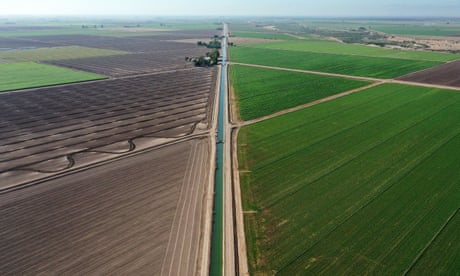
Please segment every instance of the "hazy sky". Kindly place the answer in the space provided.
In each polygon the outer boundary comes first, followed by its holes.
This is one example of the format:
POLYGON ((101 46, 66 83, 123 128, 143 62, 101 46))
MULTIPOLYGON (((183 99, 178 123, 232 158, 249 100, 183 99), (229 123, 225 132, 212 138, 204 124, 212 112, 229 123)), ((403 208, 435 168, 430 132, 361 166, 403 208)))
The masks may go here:
POLYGON ((258 15, 323 16, 435 16, 460 17, 460 0, 333 0, 232 0, 222 1, 200 0, 0 0, 0 14, 7 15, 15 14, 20 15, 78 15, 82 14, 93 15, 258 15))

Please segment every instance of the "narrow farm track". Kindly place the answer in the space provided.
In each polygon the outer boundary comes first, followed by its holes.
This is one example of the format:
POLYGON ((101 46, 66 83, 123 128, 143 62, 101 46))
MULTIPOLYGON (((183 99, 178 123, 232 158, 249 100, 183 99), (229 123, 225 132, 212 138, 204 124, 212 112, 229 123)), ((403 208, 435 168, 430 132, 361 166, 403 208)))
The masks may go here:
POLYGON ((403 76, 398 78, 398 80, 414 82, 418 82, 437 85, 446 85, 460 87, 460 74, 458 73, 460 69, 460 60, 455 61, 444 64, 424 70, 403 76))
POLYGON ((433 88, 445 89, 454 90, 460 91, 460 87, 443 85, 439 84, 433 84, 402 80, 398 79, 384 79, 365 77, 346 75, 333 73, 329 73, 316 71, 304 70, 288 68, 261 65, 242 63, 234 62, 230 62, 230 66, 232 64, 246 66, 261 68, 286 71, 295 72, 318 75, 327 76, 346 78, 350 79, 367 81, 385 83, 394 83, 433 88))
POLYGON ((201 234, 202 230, 199 226, 203 220, 203 211, 205 190, 209 175, 209 142, 205 140, 195 144, 192 149, 189 156, 188 163, 179 201, 180 204, 176 210, 167 249, 166 256, 161 271, 161 275, 186 275, 192 272, 197 272, 198 258, 201 247, 200 242, 203 238, 201 234))
POLYGON ((341 93, 327 97, 305 104, 301 105, 278 112, 252 120, 245 121, 241 122, 234 122, 233 125, 235 127, 242 127, 248 125, 254 124, 260 122, 279 116, 306 108, 311 107, 315 105, 329 101, 345 96, 358 92, 383 84, 380 82, 376 82, 376 83, 341 93))
POLYGON ((0 232, 2 236, 0 243, 0 274, 55 274, 141 274, 147 272, 153 276, 161 273, 162 263, 176 263, 169 275, 193 275, 197 273, 200 247, 201 216, 207 180, 209 176, 206 165, 210 160, 208 153, 209 144, 207 140, 197 139, 119 160, 111 164, 72 174, 29 188, 0 195, 0 232), (169 237, 185 237, 178 244, 182 250, 173 250, 169 237), (182 220, 174 220, 175 214, 181 210, 187 210, 182 220), (176 227, 177 221, 183 221, 187 227, 176 227))

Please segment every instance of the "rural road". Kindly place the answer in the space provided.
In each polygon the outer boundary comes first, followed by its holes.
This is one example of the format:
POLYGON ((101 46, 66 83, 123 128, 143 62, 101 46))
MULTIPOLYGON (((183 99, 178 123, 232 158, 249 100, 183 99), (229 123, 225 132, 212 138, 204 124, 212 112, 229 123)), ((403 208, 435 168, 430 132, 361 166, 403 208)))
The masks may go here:
POLYGON ((311 102, 291 108, 287 109, 265 116, 256 119, 245 121, 239 121, 233 122, 233 127, 240 127, 256 123, 270 119, 278 116, 296 111, 338 98, 358 92, 386 83, 391 83, 415 86, 428 87, 426 88, 446 89, 460 91, 459 87, 440 85, 414 82, 391 79, 384 79, 354 76, 322 72, 287 68, 243 63, 233 62, 229 62, 230 65, 237 65, 260 68, 293 72, 326 76, 345 78, 357 80, 374 82, 372 84, 359 88, 330 96, 311 102))
MULTIPOLYGON (((232 103, 230 101, 231 98, 230 93, 228 75, 228 70, 224 70, 225 74, 225 88, 224 99, 224 126, 225 130, 224 143, 224 151, 225 155, 224 164, 224 231, 224 271, 223 275, 227 276, 240 275, 249 275, 248 269, 242 207, 239 181, 234 181, 238 173, 234 166, 236 165, 236 133, 234 130, 234 126, 231 121, 230 107, 232 103)), ((228 25, 224 23, 224 34, 228 39, 228 25)), ((226 59, 223 65, 227 68, 229 63, 226 59)), ((227 44, 223 48, 227 51, 227 44)), ((226 53, 224 56, 227 57, 226 53)))
POLYGON ((383 79, 366 77, 346 75, 341 74, 321 72, 315 71, 287 68, 271 66, 260 65, 243 63, 233 62, 229 62, 230 65, 239 65, 253 67, 268 69, 287 71, 294 72, 310 74, 337 77, 358 80, 375 82, 386 83, 393 83, 424 87, 444 89, 455 90, 460 91, 460 87, 431 84, 415 82, 398 80, 394 79, 383 79))

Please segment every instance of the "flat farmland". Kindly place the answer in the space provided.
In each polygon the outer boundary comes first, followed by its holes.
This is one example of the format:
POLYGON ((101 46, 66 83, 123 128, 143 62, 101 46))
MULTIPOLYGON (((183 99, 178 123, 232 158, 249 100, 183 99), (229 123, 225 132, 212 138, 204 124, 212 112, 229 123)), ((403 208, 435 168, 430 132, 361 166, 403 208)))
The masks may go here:
POLYGON ((49 42, 61 46, 80 46, 84 47, 106 49, 124 51, 136 53, 143 52, 152 52, 168 50, 190 49, 192 47, 200 47, 195 45, 190 46, 190 43, 184 43, 160 39, 154 36, 136 37, 115 37, 107 36, 85 35, 57 35, 53 36, 44 36, 30 37, 28 38, 38 42, 49 42))
POLYGON ((81 28, 81 25, 77 26, 68 26, 70 25, 62 26, 34 26, 26 25, 28 26, 9 27, 5 27, 0 33, 0 38, 18 38, 27 37, 25 38, 34 37, 46 36, 61 35, 96 35, 94 36, 103 35, 121 35, 128 32, 117 31, 106 29, 104 30, 91 28, 85 29, 81 28))
POLYGON ((313 75, 300 73, 235 65, 231 65, 230 70, 231 80, 235 95, 239 113, 239 117, 243 120, 249 120, 268 115, 281 110, 293 107, 336 94, 361 87, 370 84, 370 82, 359 81, 334 77, 313 75))
POLYGON ((30 49, 46 47, 50 47, 57 46, 57 44, 50 43, 46 41, 36 41, 27 39, 15 38, 9 38, 1 37, 0 35, 0 51, 3 51, 17 49, 30 49))
POLYGON ((210 50, 203 47, 197 48, 192 46, 191 49, 170 50, 158 51, 151 53, 142 53, 84 58, 76 58, 64 60, 60 60, 48 61, 47 63, 54 65, 100 74, 116 77, 139 74, 143 74, 169 70, 189 68, 194 67, 193 62, 185 62, 185 57, 194 57, 203 56, 210 50))
POLYGON ((397 78, 400 80, 424 83, 442 85, 453 86, 460 87, 460 60, 441 65, 418 72, 413 73, 397 78))
POLYGON ((277 42, 245 45, 245 47, 263 48, 272 49, 296 51, 300 51, 320 53, 364 56, 377 57, 407 59, 420 60, 437 61, 444 62, 460 59, 460 54, 455 54, 435 52, 410 50, 404 50, 388 49, 357 44, 353 44, 341 43, 333 41, 319 40, 313 40, 303 41, 277 42))
POLYGON ((209 179, 210 145, 207 139, 195 139, 123 159, 101 166, 69 175, 27 188, 0 194, 0 231, 2 235, 0 242, 0 275, 27 275, 32 274, 73 275, 77 274, 92 275, 112 274, 123 275, 196 275, 200 268, 198 264, 202 251, 200 234, 203 226, 204 199, 209 179))
POLYGON ((452 231, 458 223, 460 192, 460 94, 456 91, 390 84, 384 84, 373 88, 328 102, 241 128, 238 138, 238 156, 250 269, 253 274, 275 272, 280 275, 319 274, 398 274, 421 271, 430 274, 441 271, 454 275, 458 269, 458 256, 460 248, 452 231), (434 254, 446 249, 450 250, 444 259, 434 254))
POLYGON ((49 88, 44 88, 20 92, 0 94, 0 176, 3 180, 2 187, 17 180, 14 176, 25 174, 27 178, 26 172, 39 172, 46 173, 57 172, 71 168, 75 164, 78 153, 106 153, 129 152, 136 148, 135 139, 141 138, 162 139, 175 139, 208 129, 214 94, 217 70, 209 68, 196 68, 187 70, 136 77, 49 88), (113 144, 116 149, 107 149, 113 144))
POLYGON ((3 59, 17 62, 34 61, 57 60, 64 59, 87 58, 91 57, 108 56, 115 55, 126 54, 126 52, 93 48, 73 46, 66 47, 51 47, 34 49, 22 50, 18 50, 0 51, 0 59, 3 59))
POLYGON ((230 57, 233 62, 247 63, 260 65, 280 67, 340 74, 346 75, 370 77, 389 79, 442 64, 443 63, 437 61, 415 60, 349 55, 307 52, 303 51, 295 51, 242 47, 230 47, 230 57))
POLYGON ((138 35, 132 37, 134 38, 148 39, 159 40, 172 40, 195 39, 202 39, 207 38, 209 39, 215 35, 219 35, 222 33, 216 29, 216 25, 215 28, 209 29, 198 29, 192 30, 194 29, 186 30, 166 30, 158 32, 153 35, 148 36, 144 35, 138 35))
POLYGON ((98 80, 106 78, 105 76, 54 66, 50 65, 34 63, 35 62, 22 62, 16 63, 0 64, 0 92, 4 91, 38 87, 54 85, 60 84, 81 82, 93 80, 98 80))

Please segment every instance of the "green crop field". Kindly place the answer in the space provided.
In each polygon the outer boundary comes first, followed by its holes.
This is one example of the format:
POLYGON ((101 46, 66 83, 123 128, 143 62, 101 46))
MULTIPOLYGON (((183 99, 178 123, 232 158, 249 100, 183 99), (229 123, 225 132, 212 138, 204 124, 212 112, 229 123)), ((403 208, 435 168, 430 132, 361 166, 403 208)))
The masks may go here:
POLYGON ((230 66, 230 72, 232 84, 237 101, 239 116, 242 120, 248 120, 268 115, 281 110, 293 107, 335 94, 350 90, 370 84, 370 82, 359 81, 341 78, 315 75, 277 70, 265 69, 235 65, 230 66))
POLYGON ((54 66, 29 62, 24 62, 22 63, 0 64, 0 91, 4 91, 21 89, 39 87, 60 84, 87 81, 107 78, 104 76, 54 66))
POLYGON ((432 274, 441 275, 447 275, 451 273, 460 271, 460 250, 458 245, 460 244, 460 236, 458 232, 460 228, 460 216, 458 208, 452 218, 440 232, 438 237, 431 243, 416 262, 410 271, 412 275, 421 275, 428 271, 432 271, 432 274))
POLYGON ((238 137, 238 155, 244 211, 254 211, 245 213, 245 225, 251 274, 306 275, 324 275, 401 274, 405 271, 435 274, 440 269, 451 275, 458 272, 460 246, 455 232, 458 228, 458 212, 460 201, 460 93, 456 91, 390 84, 385 84, 367 90, 242 128, 238 137), (447 250, 440 257, 435 254, 447 250))
POLYGON ((24 61, 37 61, 54 60, 67 59, 82 58, 102 56, 116 55, 123 54, 127 54, 127 52, 111 50, 93 48, 74 46, 67 47, 59 47, 43 48, 23 50, 18 50, 0 51, 0 59, 2 59, 19 62, 24 61))
POLYGON ((388 58, 347 55, 329 54, 324 53, 320 54, 311 52, 295 51, 279 50, 255 48, 241 47, 230 47, 230 58, 233 62, 237 62, 262 65, 315 71, 348 75, 382 78, 393 78, 441 64, 442 62, 417 60, 411 60, 388 58))
POLYGON ((460 59, 460 54, 438 53, 425 51, 388 49, 356 44, 339 43, 334 41, 316 40, 310 40, 306 41, 300 41, 280 42, 249 44, 240 47, 248 47, 287 50, 337 54, 379 57, 394 58, 437 61, 450 61, 460 59))
POLYGON ((256 38, 264 39, 279 40, 298 40, 300 39, 296 37, 291 35, 280 33, 260 32, 232 32, 232 33, 235 37, 256 38))

